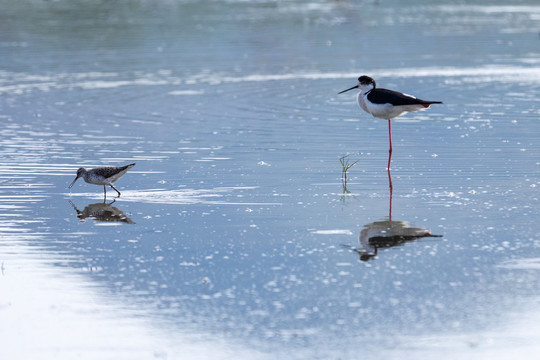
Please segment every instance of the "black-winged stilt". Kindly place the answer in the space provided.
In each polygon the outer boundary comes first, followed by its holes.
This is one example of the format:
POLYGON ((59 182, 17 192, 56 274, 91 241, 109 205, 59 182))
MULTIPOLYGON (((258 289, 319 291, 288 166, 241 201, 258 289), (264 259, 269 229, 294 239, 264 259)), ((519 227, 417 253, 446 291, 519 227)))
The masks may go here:
POLYGON ((390 165, 392 152, 391 119, 401 115, 407 112, 411 112, 428 109, 431 104, 440 104, 440 101, 427 101, 396 91, 380 88, 376 88, 376 81, 370 77, 363 75, 358 78, 358 84, 348 89, 342 91, 337 94, 340 94, 358 88, 360 91, 357 98, 359 106, 366 112, 371 114, 375 117, 388 120, 389 134, 389 144, 390 142, 388 165, 388 172, 390 169, 390 165))

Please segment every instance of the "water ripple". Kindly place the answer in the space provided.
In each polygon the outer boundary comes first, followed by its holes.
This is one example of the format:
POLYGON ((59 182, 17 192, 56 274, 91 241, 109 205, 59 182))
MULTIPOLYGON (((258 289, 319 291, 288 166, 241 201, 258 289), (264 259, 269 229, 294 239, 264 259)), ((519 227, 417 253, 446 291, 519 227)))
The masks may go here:
MULTIPOLYGON (((0 93, 15 95, 35 91, 48 91, 54 88, 59 89, 65 88, 69 89, 78 88, 85 90, 115 88, 127 86, 168 86, 185 87, 181 89, 167 91, 171 95, 205 95, 205 90, 189 88, 194 85, 201 84, 217 85, 222 83, 261 82, 282 81, 304 79, 312 80, 335 79, 354 79, 359 75, 359 71, 351 72, 298 72, 278 74, 254 74, 239 76, 232 76, 225 74, 204 72, 184 78, 170 75, 169 72, 123 74, 113 73, 94 73, 53 74, 39 76, 21 73, 15 74, 0 70, 0 93)), ((537 82, 540 77, 540 67, 536 66, 487 65, 482 67, 434 67, 383 69, 375 69, 370 71, 371 76, 380 77, 408 78, 419 77, 461 77, 478 78, 483 82, 537 82)))
MULTIPOLYGON (((254 206, 283 205, 280 203, 253 202, 247 202, 237 201, 243 197, 241 194, 234 195, 235 192, 242 192, 248 190, 253 190, 258 187, 218 187, 210 189, 182 189, 178 190, 160 189, 150 189, 133 191, 127 190, 122 190, 122 201, 131 202, 177 205, 197 204, 220 205, 249 205, 254 206), (230 196, 234 196, 235 200, 230 200, 230 196)), ((71 196, 88 197, 98 199, 102 198, 102 193, 83 193, 71 194, 71 196)))

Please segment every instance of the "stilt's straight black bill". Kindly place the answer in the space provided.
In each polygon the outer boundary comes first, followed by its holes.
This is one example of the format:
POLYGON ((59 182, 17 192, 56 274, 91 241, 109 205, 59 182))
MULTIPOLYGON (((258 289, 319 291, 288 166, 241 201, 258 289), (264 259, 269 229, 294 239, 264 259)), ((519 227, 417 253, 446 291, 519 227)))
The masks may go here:
POLYGON ((348 89, 342 91, 337 94, 339 94, 349 91, 353 89, 358 88, 358 85, 354 86, 348 89))

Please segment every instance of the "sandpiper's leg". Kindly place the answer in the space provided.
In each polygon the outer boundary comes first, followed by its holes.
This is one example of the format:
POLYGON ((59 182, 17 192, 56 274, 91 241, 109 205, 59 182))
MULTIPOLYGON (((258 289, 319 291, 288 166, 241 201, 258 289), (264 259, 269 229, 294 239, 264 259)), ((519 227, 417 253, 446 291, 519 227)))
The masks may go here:
POLYGON ((111 184, 110 183, 111 188, 112 188, 118 193, 118 197, 120 197, 121 193, 111 184))
POLYGON ((106 200, 106 187, 104 184, 104 203, 106 200))

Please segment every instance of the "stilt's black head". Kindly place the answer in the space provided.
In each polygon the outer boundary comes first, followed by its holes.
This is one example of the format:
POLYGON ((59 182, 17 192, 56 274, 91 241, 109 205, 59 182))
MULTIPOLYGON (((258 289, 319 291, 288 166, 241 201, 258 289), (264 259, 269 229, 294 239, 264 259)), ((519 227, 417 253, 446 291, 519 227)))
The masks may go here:
POLYGON ((376 87, 376 83, 374 79, 365 75, 358 77, 358 81, 360 85, 372 85, 374 89, 376 87))
POLYGON ((376 85, 375 81, 370 77, 363 75, 358 78, 358 83, 357 85, 350 88, 342 91, 337 94, 340 94, 346 92, 353 89, 358 88, 362 91, 368 91, 373 89, 377 86, 376 85))

